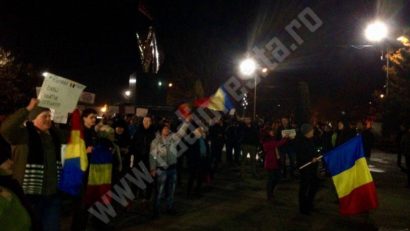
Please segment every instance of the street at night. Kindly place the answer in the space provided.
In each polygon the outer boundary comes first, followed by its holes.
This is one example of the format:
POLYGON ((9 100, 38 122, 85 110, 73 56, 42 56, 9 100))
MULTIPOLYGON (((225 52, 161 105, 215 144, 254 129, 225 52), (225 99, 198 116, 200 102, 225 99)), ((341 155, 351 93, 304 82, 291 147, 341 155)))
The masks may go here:
POLYGON ((401 231, 410 230, 410 54, 410 2, 406 0, 247 0, 225 1, 152 0, 16 1, 0 2, 0 229, 5 231, 182 230, 320 230, 401 231))

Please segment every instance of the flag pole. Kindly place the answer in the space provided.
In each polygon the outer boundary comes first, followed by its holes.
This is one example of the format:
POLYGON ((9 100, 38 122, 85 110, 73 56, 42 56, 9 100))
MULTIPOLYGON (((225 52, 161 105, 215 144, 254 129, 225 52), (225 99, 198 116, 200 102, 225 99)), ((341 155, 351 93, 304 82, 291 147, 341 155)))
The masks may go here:
MULTIPOLYGON (((311 161, 305 164, 300 167, 299 166, 299 170, 300 170, 314 163, 311 161)), ((323 155, 321 155, 315 158, 318 160, 319 160, 323 158, 323 155)))

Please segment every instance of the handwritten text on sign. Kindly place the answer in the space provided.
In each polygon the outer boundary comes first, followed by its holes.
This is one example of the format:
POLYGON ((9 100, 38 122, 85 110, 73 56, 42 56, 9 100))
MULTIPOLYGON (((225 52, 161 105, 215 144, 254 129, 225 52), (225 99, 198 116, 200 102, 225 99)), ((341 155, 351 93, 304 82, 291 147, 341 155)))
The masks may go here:
POLYGON ((48 73, 45 78, 38 97, 40 101, 39 106, 56 109, 56 111, 65 112, 69 112, 73 111, 77 104, 79 99, 80 95, 85 88, 85 86, 76 82, 70 80, 53 74, 48 73))

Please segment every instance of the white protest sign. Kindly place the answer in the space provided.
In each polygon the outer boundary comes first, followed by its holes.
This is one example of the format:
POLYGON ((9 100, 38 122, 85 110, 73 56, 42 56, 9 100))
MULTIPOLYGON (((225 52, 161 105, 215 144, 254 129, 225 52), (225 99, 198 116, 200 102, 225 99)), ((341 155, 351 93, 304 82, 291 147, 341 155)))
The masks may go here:
MULTIPOLYGON (((84 103, 90 104, 94 104, 96 95, 93 93, 84 91, 84 92, 81 93, 79 100, 79 102, 84 103)), ((37 96, 39 95, 41 88, 42 87, 36 87, 36 92, 37 96)))
POLYGON ((88 92, 84 92, 80 95, 79 102, 90 104, 94 104, 96 95, 93 93, 88 92))
POLYGON ((62 113, 65 112, 70 112, 74 110, 78 102, 80 95, 86 86, 62 77, 52 74, 48 73, 46 75, 38 96, 39 101, 39 106, 54 109, 62 113))
POLYGON ((133 106, 125 106, 125 111, 124 109, 125 113, 126 114, 134 114, 135 110, 135 107, 133 106))
POLYGON ((108 109, 107 114, 113 115, 114 114, 118 114, 120 111, 119 106, 109 106, 108 109))
POLYGON ((56 123, 65 124, 67 123, 68 119, 68 114, 69 113, 65 112, 54 111, 53 118, 52 120, 56 123))
POLYGON ((137 107, 136 112, 137 117, 143 117, 147 115, 148 113, 148 109, 144 108, 138 108, 137 107))
POLYGON ((281 134, 283 138, 284 137, 295 138, 296 136, 296 130, 294 129, 288 129, 286 130, 282 130, 281 134))

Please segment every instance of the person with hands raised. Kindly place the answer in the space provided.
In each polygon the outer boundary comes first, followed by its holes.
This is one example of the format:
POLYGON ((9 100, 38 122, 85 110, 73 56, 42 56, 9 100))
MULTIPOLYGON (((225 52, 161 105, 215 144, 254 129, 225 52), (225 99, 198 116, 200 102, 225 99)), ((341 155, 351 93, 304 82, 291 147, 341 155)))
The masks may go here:
POLYGON ((53 127, 50 109, 38 106, 40 100, 32 98, 26 107, 18 110, 3 122, 0 129, 0 133, 9 144, 13 146, 13 152, 12 159, 14 163, 13 176, 19 182, 32 205, 36 214, 42 219, 42 224, 45 230, 60 230, 59 226, 61 202, 58 189, 59 177, 61 169, 61 144, 66 143, 69 133, 53 127))

